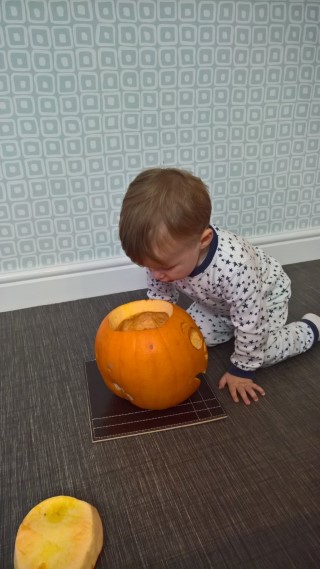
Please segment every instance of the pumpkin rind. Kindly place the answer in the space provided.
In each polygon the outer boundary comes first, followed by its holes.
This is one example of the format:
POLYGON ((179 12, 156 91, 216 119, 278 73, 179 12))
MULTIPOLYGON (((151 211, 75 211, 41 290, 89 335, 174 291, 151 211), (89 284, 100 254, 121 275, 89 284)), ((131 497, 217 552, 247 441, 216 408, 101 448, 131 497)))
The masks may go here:
POLYGON ((130 401, 135 405, 144 409, 163 409, 177 405, 191 396, 201 384, 196 375, 206 370, 208 357, 205 343, 201 332, 189 314, 180 307, 164 301, 152 300, 130 302, 115 309, 104 318, 97 332, 95 343, 95 352, 98 369, 106 384, 113 393, 130 401), (157 328, 141 330, 118 330, 121 322, 137 314, 148 311, 167 313, 170 317, 157 328))

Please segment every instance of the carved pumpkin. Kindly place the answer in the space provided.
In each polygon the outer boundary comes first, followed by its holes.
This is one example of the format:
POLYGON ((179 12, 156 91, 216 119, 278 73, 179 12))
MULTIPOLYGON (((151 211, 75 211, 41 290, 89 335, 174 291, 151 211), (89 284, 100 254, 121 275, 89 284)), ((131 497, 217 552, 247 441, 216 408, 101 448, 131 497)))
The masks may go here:
POLYGON ((117 395, 144 409, 165 409, 179 404, 191 396, 201 384, 196 375, 206 370, 208 356, 206 346, 201 332, 187 312, 178 306, 159 300, 141 300, 122 305, 110 312, 102 322, 96 335, 95 350, 97 366, 108 388, 117 395))

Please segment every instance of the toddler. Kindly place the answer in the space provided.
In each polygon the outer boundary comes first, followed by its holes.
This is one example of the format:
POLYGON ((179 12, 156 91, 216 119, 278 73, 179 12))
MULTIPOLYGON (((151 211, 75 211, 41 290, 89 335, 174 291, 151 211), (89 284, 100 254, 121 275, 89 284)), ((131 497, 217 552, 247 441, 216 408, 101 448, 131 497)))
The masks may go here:
POLYGON ((246 404, 266 393, 255 381, 255 372, 259 367, 271 365, 308 350, 320 339, 320 316, 308 313, 299 321, 287 325, 288 303, 291 294, 290 279, 276 260, 243 238, 223 229, 210 225, 211 211, 211 200, 206 186, 200 179, 185 171, 172 168, 154 168, 142 172, 131 182, 123 201, 120 219, 120 238, 124 251, 133 262, 147 268, 148 288, 148 298, 161 299, 176 303, 180 291, 186 294, 193 302, 188 311, 202 332, 208 347, 214 346, 234 338, 234 349, 228 369, 219 382, 220 390, 227 385, 234 401, 238 402, 240 397, 246 404))

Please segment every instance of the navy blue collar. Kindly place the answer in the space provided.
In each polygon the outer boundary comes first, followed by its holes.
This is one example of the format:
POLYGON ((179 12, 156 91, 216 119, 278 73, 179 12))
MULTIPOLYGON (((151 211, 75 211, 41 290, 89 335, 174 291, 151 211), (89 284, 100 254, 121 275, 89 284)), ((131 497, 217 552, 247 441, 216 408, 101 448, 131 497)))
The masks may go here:
POLYGON ((197 276, 205 271, 212 261, 216 252, 218 244, 218 236, 216 231, 211 225, 210 227, 213 231, 213 238, 210 244, 208 252, 205 258, 201 263, 200 265, 196 266, 194 270, 190 273, 189 277, 192 277, 197 276))

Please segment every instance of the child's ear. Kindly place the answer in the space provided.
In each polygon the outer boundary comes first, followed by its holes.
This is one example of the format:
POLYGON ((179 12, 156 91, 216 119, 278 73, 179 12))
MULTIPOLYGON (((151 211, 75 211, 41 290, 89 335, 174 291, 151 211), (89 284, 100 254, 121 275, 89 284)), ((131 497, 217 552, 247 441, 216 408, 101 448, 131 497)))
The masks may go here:
POLYGON ((200 249, 204 249, 209 246, 213 238, 213 229, 211 228, 206 228, 203 232, 200 239, 200 249))

